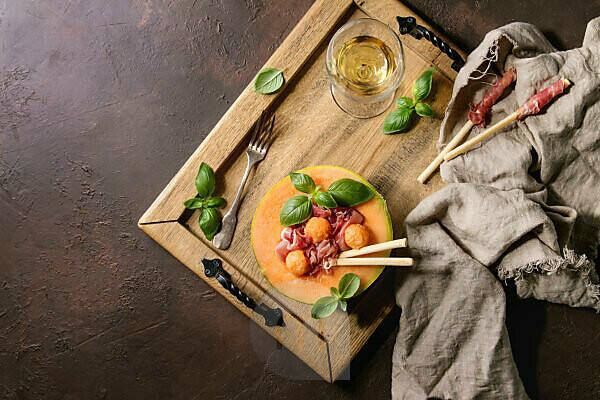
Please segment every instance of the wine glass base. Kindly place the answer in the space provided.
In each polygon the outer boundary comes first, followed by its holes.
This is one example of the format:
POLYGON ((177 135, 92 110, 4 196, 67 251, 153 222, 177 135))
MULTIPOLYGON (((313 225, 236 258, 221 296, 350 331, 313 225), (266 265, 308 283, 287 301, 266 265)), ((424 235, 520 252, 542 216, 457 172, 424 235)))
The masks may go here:
POLYGON ((390 108, 394 101, 395 95, 395 91, 383 99, 379 99, 375 97, 371 101, 367 95, 358 95, 350 97, 338 91, 335 85, 330 84, 330 90, 333 100, 339 108, 347 114, 355 118, 362 119, 369 119, 380 115, 390 108))

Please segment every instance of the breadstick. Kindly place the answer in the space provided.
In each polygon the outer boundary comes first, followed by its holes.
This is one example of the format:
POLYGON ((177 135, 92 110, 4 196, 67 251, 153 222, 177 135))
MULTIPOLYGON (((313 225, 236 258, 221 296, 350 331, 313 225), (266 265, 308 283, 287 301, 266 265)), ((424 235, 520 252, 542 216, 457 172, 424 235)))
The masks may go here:
POLYGON ((537 114, 555 98, 563 93, 571 84, 569 80, 562 78, 540 91, 531 97, 514 112, 503 119, 480 134, 474 137, 455 149, 447 153, 444 157, 446 161, 450 160, 472 149, 478 144, 482 142, 489 137, 501 131, 511 124, 528 116, 537 114))
POLYGON ((512 68, 504 73, 495 83, 490 89, 486 91, 481 101, 475 105, 471 104, 467 122, 422 173, 418 176, 417 181, 423 184, 429 177, 440 165, 444 160, 444 156, 458 146, 468 134, 474 125, 485 126, 485 120, 487 114, 491 108, 498 100, 505 91, 516 79, 516 70, 512 68))

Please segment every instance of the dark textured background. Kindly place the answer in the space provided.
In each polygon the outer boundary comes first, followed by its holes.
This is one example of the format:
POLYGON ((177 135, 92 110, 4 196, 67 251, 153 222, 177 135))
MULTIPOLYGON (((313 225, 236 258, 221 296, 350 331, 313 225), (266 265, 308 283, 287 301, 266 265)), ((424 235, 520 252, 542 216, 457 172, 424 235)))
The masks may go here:
MULTIPOLYGON (((263 2, 259 0, 64 0, 46 1, 0 0, 0 399, 245 399, 388 398, 396 316, 387 322, 351 367, 352 380, 331 385, 319 381, 300 363, 136 228, 135 222, 313 2, 309 0, 263 2)), ((531 396, 544 399, 600 399, 600 318, 595 313, 509 297, 509 326, 516 358, 531 396)), ((472 49, 488 30, 515 19, 537 23, 561 49, 579 45, 588 19, 600 14, 600 1, 463 0, 454 2, 411 0, 410 5, 443 29, 465 49, 472 49)))

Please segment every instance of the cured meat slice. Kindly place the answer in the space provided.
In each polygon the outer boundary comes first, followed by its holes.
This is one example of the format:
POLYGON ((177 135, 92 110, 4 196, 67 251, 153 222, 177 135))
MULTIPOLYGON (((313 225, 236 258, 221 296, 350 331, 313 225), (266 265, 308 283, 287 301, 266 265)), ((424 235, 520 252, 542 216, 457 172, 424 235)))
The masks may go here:
POLYGON ((549 103, 556 97, 564 92, 570 85, 570 81, 566 79, 562 78, 545 88, 539 91, 525 102, 517 111, 517 119, 521 120, 530 115, 533 115, 538 113, 549 103))
POLYGON ((484 95, 481 101, 475 105, 471 105, 468 115, 469 120, 475 125, 482 127, 486 126, 486 116, 490 109, 495 104, 505 91, 517 78, 516 69, 512 68, 507 70, 484 95))

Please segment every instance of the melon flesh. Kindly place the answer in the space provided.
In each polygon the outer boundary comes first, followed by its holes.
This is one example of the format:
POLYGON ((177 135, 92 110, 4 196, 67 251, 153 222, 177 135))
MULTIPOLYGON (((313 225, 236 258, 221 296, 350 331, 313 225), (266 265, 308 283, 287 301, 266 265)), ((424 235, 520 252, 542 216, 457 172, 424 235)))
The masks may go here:
MULTIPOLYGON (((365 289, 374 282, 384 269, 378 266, 333 267, 333 273, 320 272, 312 276, 296 276, 287 270, 285 264, 276 253, 275 249, 280 240, 280 235, 283 228, 279 221, 279 213, 286 200, 295 195, 301 194, 292 186, 291 179, 287 175, 269 191, 260 202, 253 219, 251 231, 251 242, 257 262, 268 281, 279 291, 288 297, 307 304, 312 304, 321 297, 330 295, 330 287, 337 287, 342 276, 350 272, 357 274, 361 281, 361 290, 365 289)), ((368 229, 371 235, 370 244, 385 242, 393 239, 392 225, 385 200, 380 196, 370 184, 359 175, 351 171, 340 167, 328 166, 313 166, 299 171, 312 177, 316 184, 326 189, 334 181, 344 178, 348 178, 360 181, 370 187, 376 195, 372 200, 355 207, 365 218, 363 223, 368 229)), ((368 257, 388 257, 391 251, 369 254, 368 257)))

